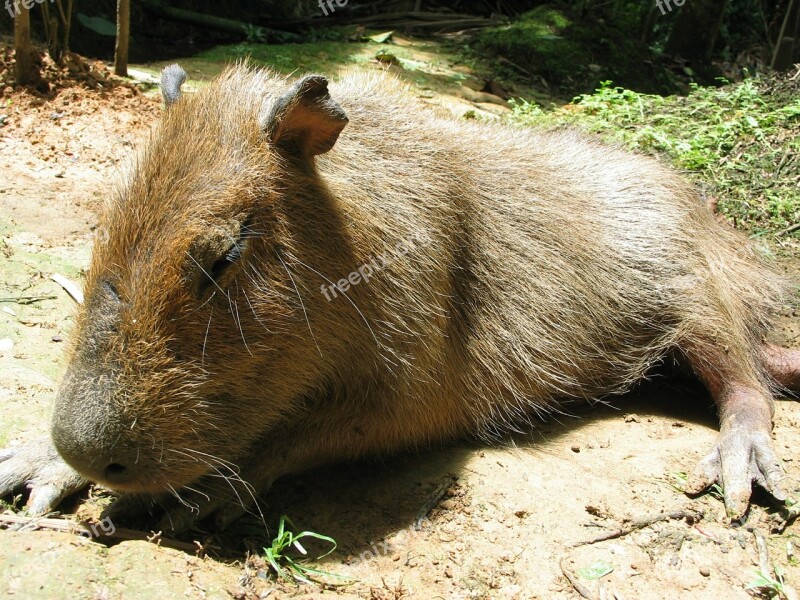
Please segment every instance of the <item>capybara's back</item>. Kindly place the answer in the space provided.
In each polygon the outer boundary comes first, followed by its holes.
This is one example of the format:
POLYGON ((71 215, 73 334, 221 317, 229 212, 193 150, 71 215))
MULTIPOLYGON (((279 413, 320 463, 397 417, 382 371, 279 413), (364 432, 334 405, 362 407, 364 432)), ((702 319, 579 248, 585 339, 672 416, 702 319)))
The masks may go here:
POLYGON ((236 65, 196 94, 180 97, 183 71, 171 66, 161 79, 167 113, 109 204, 87 282, 87 302, 79 317, 71 365, 59 392, 52 437, 62 457, 86 477, 128 492, 179 491, 198 502, 200 519, 225 505, 226 486, 240 489, 238 499, 267 488, 276 477, 330 460, 355 458, 426 445, 468 434, 492 436, 575 399, 600 399, 626 390, 669 354, 686 360, 718 403, 722 427, 718 444, 700 466, 688 488, 696 492, 725 476, 725 500, 732 516, 744 514, 753 479, 781 498, 780 471, 769 442, 773 386, 797 384, 797 358, 763 344, 772 312, 784 298, 784 283, 763 265, 742 235, 718 224, 691 186, 652 159, 635 156, 571 131, 546 132, 448 119, 421 107, 398 83, 386 76, 353 74, 330 86, 323 76, 306 76, 294 84, 272 73, 236 65))
MULTIPOLYGON (((350 215, 355 261, 327 273, 332 281, 346 275, 349 268, 408 239, 428 240, 364 286, 347 291, 353 299, 363 297, 382 333, 382 348, 393 365, 385 374, 402 384, 404 398, 457 398, 458 411, 447 403, 420 402, 428 412, 440 408, 451 416, 470 409, 475 424, 493 429, 569 398, 596 398, 625 391, 672 350, 703 354, 707 345, 723 347, 752 380, 766 382, 759 350, 773 311, 783 298, 783 282, 770 271, 742 235, 718 224, 693 187, 654 160, 624 152, 570 130, 545 132, 438 118, 428 111, 408 110, 411 101, 397 84, 377 76, 356 75, 331 89, 352 119, 333 151, 318 158, 317 168, 345 215, 350 215), (383 323, 403 325, 401 330, 379 327, 383 323)), ((363 356, 377 355, 378 347, 363 336, 363 356)))

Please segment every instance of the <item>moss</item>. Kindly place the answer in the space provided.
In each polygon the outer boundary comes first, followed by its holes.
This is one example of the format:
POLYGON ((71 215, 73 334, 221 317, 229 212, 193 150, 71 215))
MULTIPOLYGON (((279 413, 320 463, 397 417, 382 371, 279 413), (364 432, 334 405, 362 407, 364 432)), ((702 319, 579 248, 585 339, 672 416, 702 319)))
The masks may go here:
POLYGON ((351 44, 333 41, 319 41, 305 44, 240 44, 214 47, 194 57, 195 59, 219 65, 228 62, 232 62, 247 57, 257 63, 268 66, 280 72, 288 74, 298 71, 305 72, 330 72, 332 64, 339 67, 366 62, 372 58, 380 46, 376 44, 351 44))

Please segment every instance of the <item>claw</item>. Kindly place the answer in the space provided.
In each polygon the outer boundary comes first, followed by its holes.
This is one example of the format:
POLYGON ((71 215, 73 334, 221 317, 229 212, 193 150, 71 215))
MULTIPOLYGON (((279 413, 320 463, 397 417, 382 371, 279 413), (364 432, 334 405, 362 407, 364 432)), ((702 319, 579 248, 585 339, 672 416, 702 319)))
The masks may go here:
POLYGON ((70 467, 61 459, 49 438, 42 438, 14 450, 8 449, 0 452, 0 497, 10 495, 16 490, 26 487, 31 491, 26 509, 32 514, 38 515, 50 512, 67 496, 84 488, 89 482, 70 467))
POLYGON ((754 431, 744 426, 723 428, 711 453, 701 460, 685 487, 686 493, 692 495, 701 493, 716 483, 722 487, 726 513, 731 521, 741 521, 747 513, 754 482, 770 493, 775 499, 784 502, 788 497, 781 484, 783 476, 782 469, 771 447, 769 435, 760 431, 754 431))
POLYGON ((716 448, 703 459, 698 464, 694 472, 685 485, 684 489, 687 494, 694 495, 700 494, 716 483, 717 483, 718 475, 721 472, 719 454, 716 448))

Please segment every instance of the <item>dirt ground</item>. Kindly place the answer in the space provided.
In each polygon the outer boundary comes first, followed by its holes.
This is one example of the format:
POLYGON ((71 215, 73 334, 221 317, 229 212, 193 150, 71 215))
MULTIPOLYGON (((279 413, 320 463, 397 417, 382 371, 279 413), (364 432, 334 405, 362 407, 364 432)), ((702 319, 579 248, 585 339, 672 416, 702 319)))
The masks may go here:
MULTIPOLYGON (((575 415, 544 423, 528 436, 518 436, 503 446, 483 447, 465 443, 379 463, 331 467, 282 481, 266 496, 266 523, 275 528, 280 514, 288 514, 299 527, 335 537, 339 548, 316 565, 353 581, 344 587, 295 586, 267 578, 264 562, 247 556, 262 549, 264 533, 257 520, 242 519, 225 536, 202 531, 188 537, 206 548, 204 557, 142 541, 126 541, 110 547, 72 534, 49 531, 0 531, 0 596, 19 598, 321 598, 578 598, 580 589, 590 598, 646 599, 675 598, 748 598, 759 567, 758 535, 766 540, 769 568, 779 565, 789 585, 800 586, 800 569, 795 551, 797 524, 780 533, 773 531, 771 516, 775 511, 766 495, 758 494, 745 527, 727 526, 722 502, 711 494, 692 500, 679 491, 680 480, 712 446, 718 424, 709 398, 691 382, 659 380, 607 405, 574 408, 575 415)), ((56 272, 79 283, 88 262, 95 221, 105 187, 161 111, 158 99, 121 86, 106 91, 76 86, 45 99, 0 88, 0 154, 3 158, 0 186, 0 446, 20 443, 46 431, 52 401, 64 367, 63 349, 69 338, 75 303, 51 277, 56 272)), ((778 402, 775 423, 776 450, 785 467, 791 492, 800 496, 800 461, 793 450, 800 446, 800 407, 791 402, 778 402)), ((776 336, 790 345, 798 345, 800 318, 787 308, 776 336)), ((80 516, 96 515, 109 494, 93 489, 79 511, 80 516)), ((464 96, 441 104, 481 110, 464 96)), ((797 260, 781 258, 783 268, 798 273, 797 260)), ((437 94, 421 94, 436 104, 437 94)))

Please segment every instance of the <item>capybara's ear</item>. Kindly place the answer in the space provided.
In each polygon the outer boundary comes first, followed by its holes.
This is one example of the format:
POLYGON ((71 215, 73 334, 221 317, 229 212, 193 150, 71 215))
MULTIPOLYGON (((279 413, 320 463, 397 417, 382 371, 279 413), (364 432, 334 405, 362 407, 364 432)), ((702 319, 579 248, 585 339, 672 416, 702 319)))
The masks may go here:
POLYGON ((333 147, 340 133, 349 121, 342 108, 329 96, 327 79, 320 75, 309 75, 304 77, 277 99, 262 121, 262 125, 271 143, 281 147, 292 148, 307 156, 311 156, 327 152, 333 147))
POLYGON ((179 100, 181 93, 180 89, 186 78, 186 73, 179 65, 173 64, 163 69, 161 76, 160 85, 163 99, 166 107, 170 106, 179 100))

